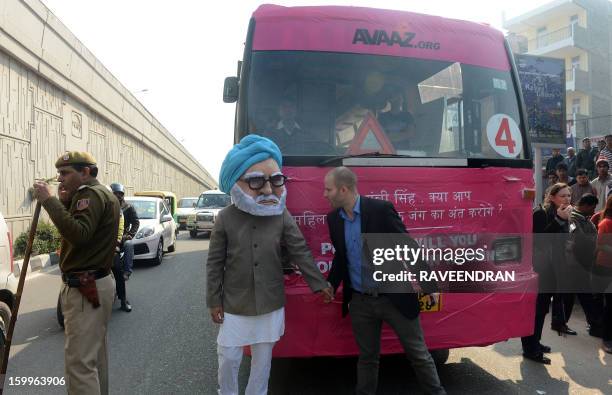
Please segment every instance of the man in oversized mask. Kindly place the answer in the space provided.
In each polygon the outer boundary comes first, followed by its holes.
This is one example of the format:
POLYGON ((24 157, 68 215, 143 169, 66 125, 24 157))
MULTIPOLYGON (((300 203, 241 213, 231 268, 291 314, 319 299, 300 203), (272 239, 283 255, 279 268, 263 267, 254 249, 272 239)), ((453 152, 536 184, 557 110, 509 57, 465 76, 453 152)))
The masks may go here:
POLYGON ((269 139, 256 135, 248 135, 232 148, 224 160, 220 173, 220 189, 232 196, 233 204, 220 211, 216 219, 210 241, 207 265, 207 305, 214 322, 221 325, 217 340, 219 367, 218 375, 220 395, 238 394, 238 373, 244 346, 250 346, 252 355, 250 376, 246 390, 247 395, 262 395, 267 393, 273 346, 284 333, 284 307, 285 301, 284 280, 281 262, 281 241, 286 247, 291 262, 297 265, 313 292, 323 292, 325 302, 331 301, 332 289, 315 265, 310 251, 296 223, 285 207, 286 195, 285 183, 288 178, 281 173, 282 157, 278 146, 269 139))

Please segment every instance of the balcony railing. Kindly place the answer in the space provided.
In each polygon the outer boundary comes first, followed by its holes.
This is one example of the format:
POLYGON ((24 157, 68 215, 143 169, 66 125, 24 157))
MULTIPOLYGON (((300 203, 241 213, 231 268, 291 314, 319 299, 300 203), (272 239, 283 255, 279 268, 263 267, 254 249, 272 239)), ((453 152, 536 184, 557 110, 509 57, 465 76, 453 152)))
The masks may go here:
POLYGON ((561 29, 545 34, 541 35, 536 38, 529 41, 529 47, 530 51, 543 48, 554 44, 570 38, 575 39, 573 40, 579 39, 586 38, 586 29, 576 24, 572 24, 561 29))

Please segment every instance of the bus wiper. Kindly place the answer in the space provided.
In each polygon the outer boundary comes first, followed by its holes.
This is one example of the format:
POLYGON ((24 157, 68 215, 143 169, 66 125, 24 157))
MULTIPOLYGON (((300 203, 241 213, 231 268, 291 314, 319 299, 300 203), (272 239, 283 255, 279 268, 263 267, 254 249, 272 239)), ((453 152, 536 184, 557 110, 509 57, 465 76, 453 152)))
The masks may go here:
POLYGON ((378 151, 373 151, 375 152, 371 152, 356 154, 350 154, 340 155, 325 159, 318 164, 319 166, 323 166, 332 162, 339 160, 350 158, 368 157, 387 158, 410 158, 410 155, 396 154, 382 153, 378 151))

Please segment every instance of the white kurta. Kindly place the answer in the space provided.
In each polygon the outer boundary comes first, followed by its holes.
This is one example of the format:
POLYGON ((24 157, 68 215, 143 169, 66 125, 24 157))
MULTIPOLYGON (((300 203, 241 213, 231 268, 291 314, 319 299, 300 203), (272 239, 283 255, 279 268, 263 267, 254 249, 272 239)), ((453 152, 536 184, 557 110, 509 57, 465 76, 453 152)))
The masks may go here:
POLYGON ((284 307, 266 314, 254 316, 234 315, 235 314, 224 313, 224 321, 221 325, 217 340, 217 343, 222 346, 229 347, 245 346, 260 343, 273 343, 279 340, 284 333, 284 307))

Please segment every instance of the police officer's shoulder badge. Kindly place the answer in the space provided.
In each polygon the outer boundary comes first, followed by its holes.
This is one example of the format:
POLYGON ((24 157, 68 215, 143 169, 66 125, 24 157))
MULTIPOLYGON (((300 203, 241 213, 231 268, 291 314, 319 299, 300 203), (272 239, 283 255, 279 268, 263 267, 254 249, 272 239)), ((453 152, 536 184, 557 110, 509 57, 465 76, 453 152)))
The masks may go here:
POLYGON ((79 211, 83 210, 89 207, 90 199, 86 198, 88 199, 81 199, 77 201, 76 208, 79 211))

